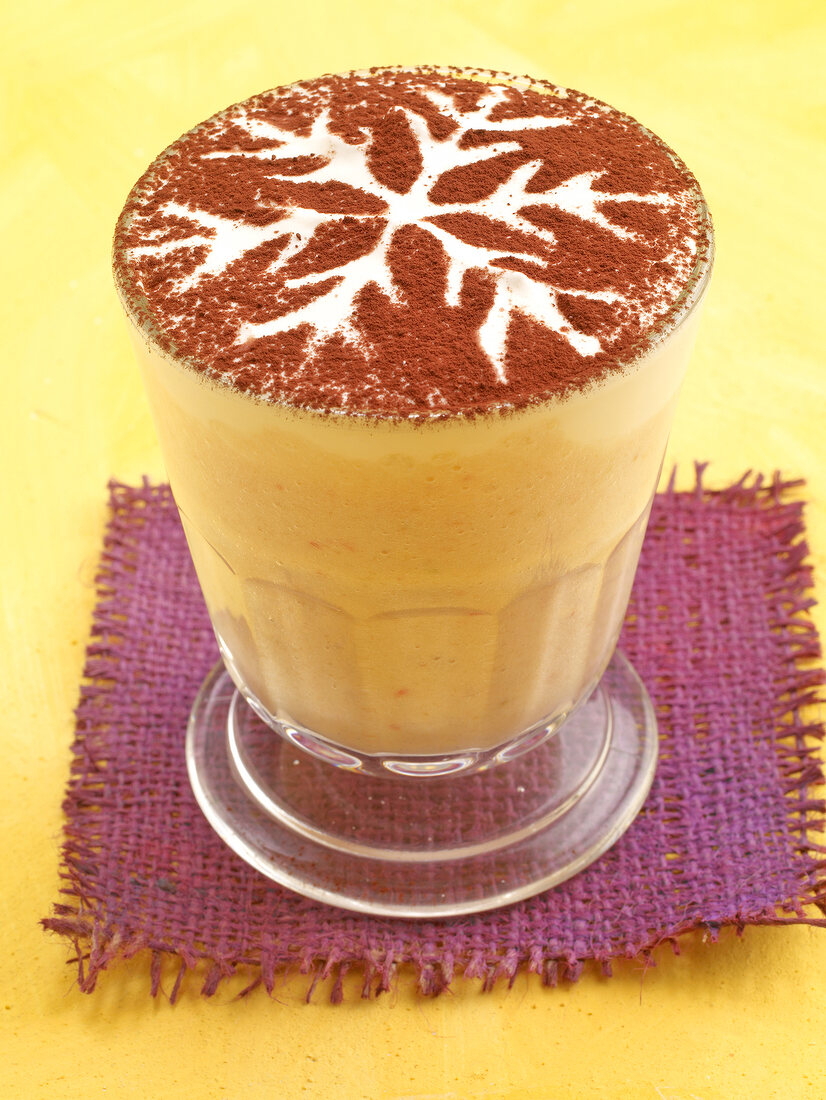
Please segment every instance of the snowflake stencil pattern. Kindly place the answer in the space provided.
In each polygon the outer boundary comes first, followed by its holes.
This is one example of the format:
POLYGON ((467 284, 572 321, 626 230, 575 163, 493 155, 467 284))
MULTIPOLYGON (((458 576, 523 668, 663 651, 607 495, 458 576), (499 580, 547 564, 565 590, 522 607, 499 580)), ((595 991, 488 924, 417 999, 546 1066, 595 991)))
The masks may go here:
MULTIPOLYGON (((275 162, 288 155, 293 165, 308 157, 307 170, 279 170, 274 162, 270 179, 290 184, 338 185, 370 197, 370 213, 338 213, 313 209, 309 203, 273 205, 277 220, 262 225, 241 221, 174 201, 166 202, 160 211, 178 224, 192 225, 192 232, 157 240, 146 234, 146 243, 131 249, 131 256, 160 256, 182 249, 198 249, 200 258, 192 270, 178 279, 177 293, 193 290, 205 279, 220 275, 250 252, 278 239, 285 243, 267 270, 273 276, 307 254, 316 232, 343 218, 382 223, 372 250, 338 265, 282 279, 287 291, 318 291, 296 308, 262 321, 245 321, 238 326, 236 343, 242 345, 307 325, 311 334, 304 353, 308 356, 333 337, 362 348, 365 344, 356 324, 358 297, 372 283, 394 304, 402 303, 403 293, 394 280, 387 257, 396 232, 414 226, 438 240, 447 260, 445 305, 458 307, 465 275, 474 269, 484 271, 494 284, 493 302, 478 332, 479 343, 499 383, 507 383, 505 352, 509 325, 516 310, 563 337, 580 356, 591 357, 601 350, 600 340, 575 328, 558 307, 557 286, 532 275, 557 242, 553 230, 540 228, 521 212, 526 208, 544 207, 567 213, 622 238, 633 239, 636 233, 608 219, 601 210, 602 203, 645 203, 663 207, 679 201, 671 194, 608 193, 594 188, 603 172, 591 171, 574 175, 546 191, 528 190, 543 162, 537 158, 520 164, 487 197, 472 201, 435 202, 431 195, 444 173, 525 149, 507 134, 571 125, 570 118, 539 116, 491 119, 494 109, 506 100, 506 88, 492 85, 481 94, 475 109, 461 112, 450 97, 430 88, 421 93, 456 126, 446 138, 435 140, 423 115, 409 107, 394 107, 404 118, 419 148, 422 168, 405 194, 381 183, 370 169, 371 136, 360 144, 349 143, 331 129, 329 110, 320 111, 305 136, 244 113, 232 121, 250 135, 254 148, 206 152, 205 159, 246 157, 275 162), (466 241, 442 223, 452 214, 487 219, 514 247, 495 247, 466 241), (471 131, 503 136, 487 145, 462 141, 471 131), (522 271, 499 265, 524 260, 522 271)), ((626 300, 619 291, 565 288, 563 293, 617 306, 626 300)))

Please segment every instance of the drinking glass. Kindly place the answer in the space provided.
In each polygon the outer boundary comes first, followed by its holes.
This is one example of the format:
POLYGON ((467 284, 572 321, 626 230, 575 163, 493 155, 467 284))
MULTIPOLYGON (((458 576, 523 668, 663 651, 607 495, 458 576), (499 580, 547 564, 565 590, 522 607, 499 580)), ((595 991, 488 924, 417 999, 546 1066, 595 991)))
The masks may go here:
POLYGON ((130 286, 119 286, 171 484, 221 654, 194 703, 185 745, 192 786, 203 811, 224 840, 258 870, 294 890, 341 906, 382 915, 435 917, 481 910, 529 896, 569 877, 605 851, 630 824, 647 795, 656 765, 657 725, 648 693, 617 645, 674 412, 712 265, 712 229, 700 192, 696 198, 705 242, 680 300, 654 330, 644 354, 584 390, 517 409, 494 408, 476 415, 414 420, 311 410, 263 401, 207 377, 162 348, 153 320, 130 286))

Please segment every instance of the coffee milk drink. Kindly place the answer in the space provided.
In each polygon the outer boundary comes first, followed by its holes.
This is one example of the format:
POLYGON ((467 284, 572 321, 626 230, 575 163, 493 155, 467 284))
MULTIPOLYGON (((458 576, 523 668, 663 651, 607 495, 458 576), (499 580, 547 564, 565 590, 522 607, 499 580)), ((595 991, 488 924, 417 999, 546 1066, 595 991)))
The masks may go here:
POLYGON ((492 749, 563 720, 597 684, 617 642, 711 263, 711 226, 698 183, 672 150, 631 118, 585 95, 546 83, 486 71, 427 67, 378 69, 315 79, 266 92, 217 114, 173 143, 134 186, 117 226, 115 277, 131 326, 171 482, 224 661, 239 689, 266 721, 298 728, 357 754, 439 755, 492 749))

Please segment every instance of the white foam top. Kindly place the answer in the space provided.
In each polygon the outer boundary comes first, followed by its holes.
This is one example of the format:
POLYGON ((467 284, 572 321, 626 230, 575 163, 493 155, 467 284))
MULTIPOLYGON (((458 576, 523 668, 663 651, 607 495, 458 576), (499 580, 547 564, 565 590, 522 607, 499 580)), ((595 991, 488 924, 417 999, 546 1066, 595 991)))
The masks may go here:
POLYGON ((386 70, 326 77, 263 94, 223 111, 173 144, 135 186, 120 221, 116 264, 120 287, 166 349, 213 377, 266 399, 328 410, 345 408, 391 416, 461 411, 523 402, 580 388, 629 360, 696 277, 700 246, 709 247, 710 230, 696 183, 675 155, 630 118, 578 93, 473 70, 386 70))
MULTIPOLYGON (((449 96, 428 88, 422 93, 457 126, 447 138, 436 141, 422 116, 407 108, 393 108, 403 113, 419 145, 423 168, 408 192, 402 195, 379 182, 369 168, 370 143, 350 144, 331 130, 329 110, 321 111, 306 137, 280 128, 241 109, 233 121, 255 139, 270 142, 269 147, 206 153, 206 159, 236 157, 277 160, 287 152, 291 158, 320 158, 325 163, 300 175, 301 182, 346 184, 386 204, 385 226, 373 250, 343 265, 285 280, 285 287, 292 289, 335 281, 324 293, 297 309, 262 322, 240 324, 236 337, 240 344, 310 324, 314 348, 335 335, 355 344, 361 339, 353 324, 355 299, 368 284, 376 285, 394 302, 401 300, 386 258, 395 231, 413 225, 438 238, 448 258, 446 305, 457 306, 465 273, 479 267, 493 274, 496 284, 494 300, 478 336, 497 378, 505 383, 505 343, 511 318, 516 309, 562 336, 581 356, 592 356, 602 349, 598 337, 577 331, 558 308, 553 286, 521 271, 496 268, 491 262, 515 258, 537 262, 537 252, 495 248, 466 242, 430 220, 448 214, 474 213, 547 246, 556 243, 552 230, 538 228, 518 212, 525 206, 558 209, 626 239, 635 234, 606 217, 600 208, 604 201, 646 203, 666 208, 679 200, 666 193, 607 193, 593 188, 602 172, 583 172, 544 192, 526 190, 542 164, 535 160, 521 165, 487 198, 470 202, 433 202, 428 195, 444 172, 521 150, 520 144, 506 139, 507 132, 546 129, 571 125, 570 118, 536 116, 491 120, 490 113, 506 99, 504 86, 490 86, 473 111, 461 112, 449 96), (470 130, 500 131, 503 141, 464 149, 461 141, 470 130)), ((192 234, 130 249, 130 258, 202 246, 206 253, 195 269, 180 279, 177 291, 190 290, 208 276, 217 276, 252 250, 277 237, 289 240, 269 270, 276 272, 296 257, 323 223, 361 215, 317 211, 296 206, 286 208, 280 221, 262 226, 220 216, 192 205, 168 202, 161 211, 192 224, 192 234)), ((564 293, 613 304, 624 300, 620 292, 566 289, 564 293)), ((296 177, 273 168, 272 179, 294 182, 296 177)), ((684 270, 674 276, 684 281, 684 270)))

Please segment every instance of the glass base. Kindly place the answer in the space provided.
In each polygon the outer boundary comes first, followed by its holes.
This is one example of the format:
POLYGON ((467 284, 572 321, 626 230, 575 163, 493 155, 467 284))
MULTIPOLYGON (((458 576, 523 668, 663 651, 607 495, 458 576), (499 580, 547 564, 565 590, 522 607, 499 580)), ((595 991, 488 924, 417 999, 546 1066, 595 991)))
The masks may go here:
POLYGON ((189 776, 198 803, 214 829, 235 852, 262 874, 297 892, 332 905, 380 916, 419 918, 449 917, 503 906, 538 893, 573 876, 607 850, 629 826, 645 800, 654 775, 658 744, 656 720, 647 692, 627 659, 617 650, 594 692, 554 733, 529 751, 472 774, 371 774, 326 761, 275 733, 243 700, 221 662, 208 675, 191 711, 186 748, 189 776))

